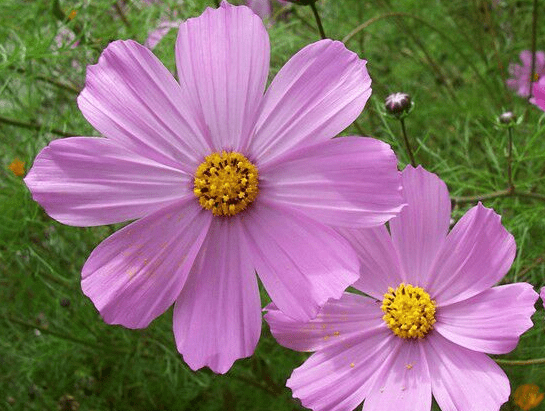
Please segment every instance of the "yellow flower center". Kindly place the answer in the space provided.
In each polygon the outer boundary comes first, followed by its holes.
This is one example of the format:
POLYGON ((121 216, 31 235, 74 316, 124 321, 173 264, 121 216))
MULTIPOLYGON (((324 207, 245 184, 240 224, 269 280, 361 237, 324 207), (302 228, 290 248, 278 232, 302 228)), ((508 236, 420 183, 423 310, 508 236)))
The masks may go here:
POLYGON ((533 78, 533 82, 537 82, 538 81, 540 77, 538 73, 534 73, 532 77, 533 78))
POLYGON ((390 287, 384 297, 381 308, 385 314, 383 318, 389 328, 398 336, 405 339, 412 338, 424 338, 433 327, 435 321, 435 301, 431 300, 430 296, 424 289, 407 284, 401 283, 396 290, 390 287))
POLYGON ((194 183, 194 194, 199 198, 199 202, 202 207, 211 211, 215 216, 233 216, 243 210, 254 201, 258 194, 258 168, 243 155, 239 153, 222 151, 221 153, 213 153, 205 158, 204 162, 199 165, 195 174, 194 183))
POLYGON ((544 398, 544 393, 541 393, 538 386, 534 384, 523 384, 516 389, 513 395, 514 400, 515 404, 521 408, 522 410, 527 411, 538 406, 544 398))

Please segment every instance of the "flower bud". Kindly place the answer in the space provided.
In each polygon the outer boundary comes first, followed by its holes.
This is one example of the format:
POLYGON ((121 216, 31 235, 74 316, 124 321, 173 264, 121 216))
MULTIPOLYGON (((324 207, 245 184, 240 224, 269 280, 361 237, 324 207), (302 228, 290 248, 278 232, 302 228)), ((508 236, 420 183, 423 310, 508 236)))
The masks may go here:
POLYGON ((517 116, 512 112, 508 111, 500 115, 499 120, 499 122, 503 124, 510 125, 515 123, 517 119, 517 116))
POLYGON ((409 114, 413 104, 410 95, 406 93, 398 92, 389 95, 385 100, 385 108, 388 114, 392 115, 396 117, 401 117, 409 114))

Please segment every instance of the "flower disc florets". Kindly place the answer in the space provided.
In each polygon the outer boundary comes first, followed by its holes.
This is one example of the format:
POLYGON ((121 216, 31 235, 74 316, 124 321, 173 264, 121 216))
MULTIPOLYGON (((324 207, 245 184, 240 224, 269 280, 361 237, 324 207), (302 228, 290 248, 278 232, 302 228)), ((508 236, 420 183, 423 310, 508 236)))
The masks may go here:
POLYGON ((258 169, 245 156, 239 153, 222 151, 221 153, 214 153, 206 157, 204 162, 197 168, 194 181, 194 193, 199 199, 199 203, 203 208, 211 210, 215 216, 232 216, 243 210, 254 201, 258 193, 258 169))
POLYGON ((390 287, 384 297, 381 308, 385 313, 383 319, 391 330, 398 336, 405 339, 412 338, 424 338, 433 327, 435 321, 435 301, 431 300, 430 296, 424 289, 407 284, 401 283, 396 290, 390 287))

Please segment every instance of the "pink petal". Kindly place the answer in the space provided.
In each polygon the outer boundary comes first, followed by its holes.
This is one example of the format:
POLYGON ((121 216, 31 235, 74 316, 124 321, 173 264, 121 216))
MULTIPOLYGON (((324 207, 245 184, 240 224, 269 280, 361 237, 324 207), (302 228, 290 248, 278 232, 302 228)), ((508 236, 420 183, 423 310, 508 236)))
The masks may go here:
POLYGON ((480 203, 465 214, 458 222, 449 234, 432 270, 433 274, 425 288, 436 300, 439 307, 465 300, 489 288, 506 275, 514 259, 516 250, 516 246, 513 236, 501 225, 501 217, 492 210, 485 207, 480 203))
MULTIPOLYGON (((428 282, 428 278, 435 275, 430 269, 445 241, 449 227, 451 209, 449 193, 445 184, 438 176, 425 170, 420 166, 414 168, 409 165, 403 170, 403 188, 404 198, 407 205, 396 218, 392 219, 389 224, 393 244, 399 255, 402 269, 408 281, 414 286, 423 286, 428 282)), ((394 288, 399 284, 393 284, 394 288)))
POLYGON ((542 287, 540 291, 540 297, 542 301, 542 303, 544 306, 545 309, 545 287, 542 287))
POLYGON ((312 218, 330 225, 352 227, 368 227, 382 224, 396 215, 402 209, 401 182, 400 174, 397 170, 397 159, 388 145, 376 139, 357 137, 344 137, 325 141, 310 147, 302 148, 282 157, 282 161, 260 167, 260 185, 261 195, 271 201, 298 209, 312 218))
POLYGON ((171 74, 155 56, 145 47, 133 41, 115 41, 106 48, 99 59, 98 64, 88 67, 85 87, 78 98, 78 104, 84 116, 102 134, 140 155, 191 173, 196 169, 205 154, 210 152, 199 129, 192 120, 194 116, 183 97, 180 87, 171 74))
POLYGON ((53 141, 38 154, 31 169, 25 179, 35 201, 41 204, 50 216, 65 224, 79 226, 87 226, 109 224, 142 217, 168 205, 191 193, 191 188, 188 175, 181 171, 159 163, 131 152, 111 140, 103 138, 74 137, 53 141))
POLYGON ((532 91, 533 96, 530 100, 530 102, 538 107, 542 110, 545 111, 545 77, 542 77, 540 81, 536 83, 533 83, 533 93, 532 91))
POLYGON ((536 53, 535 62, 535 71, 541 78, 545 73, 545 52, 541 51, 537 51, 536 53))
POLYGON ((378 227, 366 229, 355 229, 341 228, 337 229, 351 244, 359 257, 361 265, 360 273, 360 277, 352 286, 361 291, 381 301, 388 290, 388 287, 396 287, 403 282, 408 282, 401 269, 398 257, 392 243, 390 235, 384 225, 378 227))
POLYGON ((219 9, 207 9, 200 17, 189 19, 180 26, 176 47, 176 59, 180 83, 184 97, 192 106, 198 117, 212 148, 218 151, 222 149, 240 151, 244 148, 253 131, 259 106, 262 99, 268 75, 270 47, 267 32, 260 18, 245 6, 236 7, 224 2, 219 9))
POLYGON ((260 300, 256 276, 249 257, 249 253, 244 244, 240 220, 237 216, 226 218, 214 218, 210 231, 199 255, 196 260, 188 280, 175 304, 174 315, 174 333, 178 349, 187 364, 194 370, 207 366, 217 373, 226 373, 236 359, 253 355, 259 337, 261 326, 260 300))
POLYGON ((524 50, 520 52, 519 56, 524 66, 531 67, 532 58, 532 54, 530 50, 524 50))
POLYGON ((149 33, 144 45, 150 49, 154 49, 157 45, 168 33, 171 29, 179 27, 181 20, 175 21, 163 21, 159 24, 157 28, 153 30, 149 33))
POLYGON ((376 377, 375 384, 368 394, 363 407, 363 411, 391 411, 408 410, 429 411, 431 407, 431 384, 428 366, 421 342, 417 340, 404 340, 400 345, 398 354, 391 360, 390 366, 382 368, 381 375, 376 377))
POLYGON ((510 393, 509 381, 505 374, 497 364, 485 354, 469 350, 459 346, 445 339, 435 332, 426 336, 426 356, 431 376, 432 390, 433 395, 441 410, 463 410, 498 411, 501 405, 507 401, 510 393))
POLYGON ((304 406, 315 411, 351 411, 357 407, 369 393, 378 375, 390 368, 403 342, 385 327, 380 332, 357 339, 353 339, 344 343, 335 344, 314 354, 300 367, 294 370, 286 385, 292 389, 294 397, 299 398, 304 406))
POLYGON ((92 301, 107 323, 120 324, 129 328, 144 328, 155 318, 164 312, 178 297, 208 230, 212 215, 201 208, 195 200, 191 198, 160 210, 127 226, 106 239, 91 253, 82 270, 82 290, 92 301))
POLYGON ((292 57, 279 72, 268 89, 257 125, 255 138, 251 142, 250 151, 264 164, 284 153, 289 153, 292 149, 325 141, 335 136, 347 127, 358 117, 371 93, 371 80, 365 67, 366 61, 361 59, 354 53, 348 50, 340 41, 322 40, 305 47, 292 57))
POLYGON ((513 350, 518 343, 520 335, 533 326, 531 316, 535 312, 534 305, 538 297, 532 286, 526 283, 516 283, 489 289, 469 299, 443 307, 437 311, 437 323, 433 326, 441 335, 455 343, 472 350, 494 354, 504 354, 513 350))
POLYGON ((358 278, 359 265, 357 257, 347 241, 332 229, 294 210, 278 205, 273 206, 258 198, 249 209, 245 210, 244 221, 245 236, 254 266, 272 300, 279 309, 289 316, 297 320, 306 321, 316 317, 319 309, 330 298, 340 298, 344 290, 358 278))
POLYGON ((264 317, 267 322, 274 337, 282 346, 299 351, 317 351, 336 344, 342 344, 356 337, 368 336, 376 333, 386 325, 382 318, 383 314, 380 302, 360 295, 345 292, 339 300, 330 299, 320 311, 316 318, 308 322, 295 320, 281 312, 274 304, 269 304, 266 308, 267 312, 264 317))

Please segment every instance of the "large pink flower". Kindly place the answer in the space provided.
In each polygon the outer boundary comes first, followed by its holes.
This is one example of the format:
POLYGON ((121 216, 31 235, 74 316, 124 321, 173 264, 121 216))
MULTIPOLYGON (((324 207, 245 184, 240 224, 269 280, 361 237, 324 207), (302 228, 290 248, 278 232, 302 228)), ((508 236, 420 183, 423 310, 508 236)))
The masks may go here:
POLYGON ((537 294, 529 283, 518 283, 493 287, 509 270, 515 255, 515 240, 501 225, 500 216, 480 204, 469 210, 449 233, 450 201, 446 186, 437 176, 422 169, 409 166, 403 172, 404 195, 408 206, 395 218, 390 221, 390 234, 385 226, 362 230, 342 229, 359 254, 362 263, 361 276, 354 286, 368 296, 346 293, 338 300, 330 300, 323 308, 317 318, 309 322, 292 319, 283 314, 272 304, 265 317, 273 334, 280 344, 298 351, 316 351, 303 365, 295 370, 287 384, 304 405, 314 410, 351 411, 364 400, 364 411, 430 411, 433 396, 443 411, 496 411, 509 397, 509 382, 500 367, 484 353, 501 354, 514 349, 521 334, 532 326, 531 318, 537 294))
POLYGON ((508 87, 515 91, 522 97, 528 97, 530 93, 530 81, 532 77, 534 82, 538 81, 541 77, 545 76, 545 52, 541 51, 536 52, 535 57, 535 61, 534 74, 531 73, 532 58, 532 54, 530 50, 525 50, 520 53, 519 57, 523 64, 521 65, 513 63, 509 64, 509 72, 512 77, 506 81, 508 87))
POLYGON ((97 64, 88 68, 86 86, 77 100, 84 117, 107 138, 76 137, 54 141, 39 154, 25 180, 34 197, 54 219, 69 225, 92 226, 138 219, 102 242, 92 253, 82 269, 82 287, 107 322, 133 328, 145 327, 174 303, 173 323, 177 347, 193 370, 207 365, 216 372, 226 372, 236 359, 253 354, 261 329, 260 299, 255 271, 277 307, 298 320, 310 320, 330 297, 339 298, 346 287, 358 278, 359 262, 349 243, 329 226, 377 226, 397 214, 402 209, 401 176, 396 167, 396 157, 387 144, 370 138, 350 137, 331 139, 358 117, 371 93, 365 62, 339 42, 324 40, 307 46, 289 60, 264 94, 269 65, 269 40, 261 19, 244 6, 236 7, 224 2, 218 10, 207 9, 201 16, 181 23, 176 48, 179 83, 148 49, 132 41, 115 41, 106 48, 97 64))

